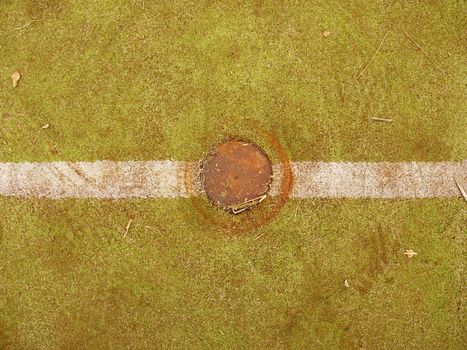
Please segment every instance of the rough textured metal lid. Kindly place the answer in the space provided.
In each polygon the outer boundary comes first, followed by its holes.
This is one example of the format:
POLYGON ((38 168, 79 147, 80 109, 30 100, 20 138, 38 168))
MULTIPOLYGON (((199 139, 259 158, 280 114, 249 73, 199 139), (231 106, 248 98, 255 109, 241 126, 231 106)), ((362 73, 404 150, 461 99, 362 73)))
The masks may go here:
POLYGON ((203 167, 203 185, 206 193, 211 202, 224 209, 236 213, 246 210, 262 201, 269 190, 272 179, 272 167, 266 155, 255 145, 241 141, 228 141, 217 146, 211 153, 204 162, 203 167))

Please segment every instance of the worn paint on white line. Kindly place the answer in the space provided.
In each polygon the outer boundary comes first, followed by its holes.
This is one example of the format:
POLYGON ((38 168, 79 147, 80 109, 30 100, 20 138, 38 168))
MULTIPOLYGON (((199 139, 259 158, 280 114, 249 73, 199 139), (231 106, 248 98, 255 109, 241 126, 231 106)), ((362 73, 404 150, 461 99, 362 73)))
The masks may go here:
POLYGON ((467 184, 467 161, 460 162, 398 162, 394 163, 386 162, 298 162, 292 163, 292 170, 294 177, 294 182, 291 197, 296 198, 422 198, 445 197, 459 197, 460 193, 455 182, 455 176, 460 181, 467 184))
POLYGON ((106 161, 69 163, 65 162, 35 163, 0 163, 0 194, 7 196, 61 198, 95 198, 102 199, 176 197, 184 197, 188 196, 180 176, 183 172, 184 162, 167 161, 132 161, 118 162, 106 161))
MULTIPOLYGON (((128 198, 163 198, 186 197, 199 194, 199 180, 193 176, 197 163, 165 160, 161 161, 126 161, 118 162, 108 161, 86 162, 14 163, 0 163, 0 195, 20 197, 71 198, 123 199, 128 198)), ((292 168, 294 179, 290 198, 412 198, 457 197, 461 195, 454 179, 467 186, 467 161, 431 163, 421 162, 353 162, 292 162, 292 168)), ((277 195, 281 176, 281 165, 274 165, 274 179, 270 195, 277 195)))

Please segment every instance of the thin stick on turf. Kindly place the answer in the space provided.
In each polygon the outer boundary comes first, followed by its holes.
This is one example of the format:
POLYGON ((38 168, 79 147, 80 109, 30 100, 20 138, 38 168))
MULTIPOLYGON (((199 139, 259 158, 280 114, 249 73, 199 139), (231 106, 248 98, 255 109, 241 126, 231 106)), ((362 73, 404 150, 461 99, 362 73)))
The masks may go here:
POLYGON ((19 27, 15 27, 14 29, 19 30, 25 29, 26 28, 32 24, 32 23, 41 21, 41 19, 34 19, 25 24, 19 27))
POLYGON ((131 219, 130 219, 126 227, 125 233, 124 233, 123 237, 124 239, 127 235, 129 231, 133 220, 131 219))
POLYGON ((302 202, 301 201, 299 202, 298 203, 296 207, 293 218, 295 222, 295 220, 297 215, 302 202))
POLYGON ((455 181, 458 188, 466 202, 467 202, 467 194, 461 186, 458 181, 456 177, 455 180, 455 181))
POLYGON ((266 195, 262 195, 262 196, 255 198, 252 199, 236 205, 229 206, 228 209, 232 211, 233 214, 238 214, 260 203, 267 197, 266 195))
POLYGON ((369 61, 364 67, 361 72, 357 75, 356 79, 360 79, 359 78, 374 59, 381 48, 383 44, 386 39, 389 32, 389 29, 388 29, 385 34, 378 47, 373 55, 369 61))
POLYGON ((372 120, 376 121, 385 122, 390 122, 394 121, 392 119, 384 118, 373 117, 372 120))
POLYGON ((405 34, 416 46, 431 62, 432 64, 442 72, 445 74, 446 74, 445 70, 442 69, 428 54, 407 32, 406 31, 405 34))
POLYGON ((255 240, 257 240, 264 236, 266 233, 266 231, 263 232, 257 236, 256 235, 255 240))

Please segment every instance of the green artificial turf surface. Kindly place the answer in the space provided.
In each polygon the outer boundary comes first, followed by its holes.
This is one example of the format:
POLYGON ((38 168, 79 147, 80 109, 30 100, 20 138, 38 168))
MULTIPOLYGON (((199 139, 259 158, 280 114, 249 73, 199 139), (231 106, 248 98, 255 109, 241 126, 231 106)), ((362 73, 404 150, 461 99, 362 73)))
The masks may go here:
MULTIPOLYGON (((461 1, 406 2, 402 1, 213 2, 165 1, 1 1, 0 6, 0 161, 152 160, 167 159, 198 161, 213 145, 226 136, 241 136, 268 147, 255 128, 275 135, 291 160, 356 161, 439 161, 467 159, 465 87, 465 40, 466 4, 461 1), (386 41, 358 80, 357 76, 372 57, 387 31, 386 41), (11 73, 17 70, 22 76, 16 88, 11 87, 11 73), (421 46, 431 60, 405 35, 405 31, 421 46), (374 122, 373 117, 394 119, 391 123, 374 122)), ((4 197, 0 199, 0 348, 21 349, 464 349, 467 343, 465 313, 466 205, 459 199, 401 200, 289 200, 275 220, 255 230, 236 235, 206 222, 188 199, 102 201, 13 199, 4 197), (419 254, 410 259, 401 253, 410 248, 419 254), (129 218, 134 220, 130 232, 123 238, 129 218)))

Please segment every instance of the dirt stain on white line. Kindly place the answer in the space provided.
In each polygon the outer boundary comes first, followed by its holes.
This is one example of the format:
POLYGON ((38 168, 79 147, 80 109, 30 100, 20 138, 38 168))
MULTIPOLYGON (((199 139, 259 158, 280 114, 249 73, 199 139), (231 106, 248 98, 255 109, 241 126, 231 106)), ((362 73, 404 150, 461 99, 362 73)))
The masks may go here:
POLYGON ((455 182, 456 177, 465 184, 467 180, 467 161, 459 162, 368 162, 296 162, 292 164, 295 181, 291 196, 295 198, 422 198, 445 197, 459 197, 460 193, 455 182))
POLYGON ((119 162, 107 161, 87 162, 13 163, 0 163, 0 194, 7 196, 25 197, 68 198, 87 198, 110 199, 133 198, 161 198, 186 197, 187 194, 181 181, 179 175, 183 168, 183 162, 167 161, 133 161, 119 162))
MULTIPOLYGON (((166 198, 185 197, 202 194, 197 171, 189 172, 191 186, 187 189, 186 168, 196 169, 199 163, 167 160, 158 161, 133 161, 59 162, 37 163, 0 163, 0 195, 6 196, 44 198, 86 198, 109 199, 142 198, 166 198)), ((290 198, 417 198, 458 197, 462 196, 456 183, 456 179, 461 186, 467 188, 467 160, 457 162, 292 162, 294 182, 290 198)), ((277 195, 281 176, 281 164, 274 166, 274 177, 270 195, 277 195)))

